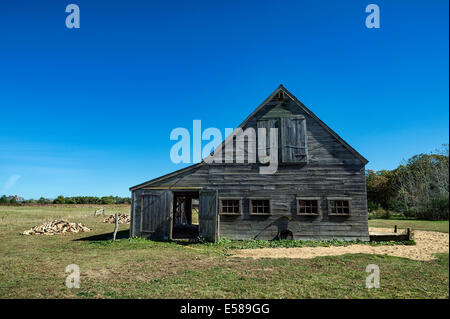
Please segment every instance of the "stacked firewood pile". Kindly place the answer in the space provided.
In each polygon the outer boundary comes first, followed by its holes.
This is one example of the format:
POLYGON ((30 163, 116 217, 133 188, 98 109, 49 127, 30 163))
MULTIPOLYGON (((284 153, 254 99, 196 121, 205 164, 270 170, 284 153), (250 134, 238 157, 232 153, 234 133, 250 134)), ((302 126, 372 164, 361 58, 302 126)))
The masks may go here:
MULTIPOLYGON (((126 214, 119 213, 118 216, 118 223, 121 224, 129 224, 130 222, 130 216, 126 214)), ((106 223, 115 223, 115 217, 114 215, 110 215, 110 216, 104 219, 103 222, 106 223)))
POLYGON ((23 232, 22 235, 33 235, 37 234, 52 235, 64 233, 72 233, 87 232, 91 230, 84 225, 80 223, 71 222, 63 220, 53 220, 55 221, 44 223, 45 224, 35 226, 30 229, 23 232))

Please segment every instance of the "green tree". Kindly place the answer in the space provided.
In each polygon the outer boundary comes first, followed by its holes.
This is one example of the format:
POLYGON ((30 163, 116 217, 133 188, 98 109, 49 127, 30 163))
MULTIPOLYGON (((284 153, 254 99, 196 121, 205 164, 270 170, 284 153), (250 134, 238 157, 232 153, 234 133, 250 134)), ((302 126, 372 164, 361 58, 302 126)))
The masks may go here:
POLYGON ((48 203, 48 200, 43 197, 40 197, 38 201, 36 201, 40 204, 44 204, 48 203))
POLYGON ((370 211, 382 208, 386 210, 394 210, 407 216, 434 220, 449 219, 449 154, 448 145, 443 145, 443 148, 431 154, 418 154, 405 161, 394 170, 383 170, 375 172, 370 170, 366 172, 366 182, 368 203, 368 207, 370 211))
POLYGON ((54 199, 53 203, 56 204, 65 204, 65 197, 63 195, 59 195, 56 199, 54 199))
POLYGON ((103 204, 113 204, 115 203, 114 198, 113 196, 105 196, 100 199, 102 205, 103 204))
POLYGON ((400 165, 396 170, 396 179, 395 184, 397 191, 396 202, 402 204, 404 208, 403 212, 405 215, 434 220, 445 219, 449 219, 449 164, 448 145, 444 145, 444 148, 435 153, 415 155, 400 165))
POLYGON ((0 204, 8 204, 9 202, 9 200, 6 195, 4 195, 0 197, 0 204))
POLYGON ((395 177, 395 172, 387 170, 383 170, 375 172, 369 169, 366 173, 366 181, 367 195, 369 206, 375 209, 380 208, 387 209, 392 208, 389 205, 390 199, 394 196, 395 192, 393 185, 395 177))

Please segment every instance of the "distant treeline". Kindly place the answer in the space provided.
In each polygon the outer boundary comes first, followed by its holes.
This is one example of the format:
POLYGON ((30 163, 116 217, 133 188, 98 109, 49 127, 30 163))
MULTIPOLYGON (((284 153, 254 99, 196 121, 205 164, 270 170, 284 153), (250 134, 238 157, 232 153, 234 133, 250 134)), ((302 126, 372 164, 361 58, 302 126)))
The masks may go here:
POLYGON ((442 149, 430 154, 422 154, 416 155, 405 161, 394 170, 383 170, 375 172, 370 170, 366 172, 366 181, 369 212, 375 216, 388 218, 392 212, 399 213, 406 217, 414 217, 422 219, 435 220, 449 220, 449 152, 448 145, 443 145, 442 149))
POLYGON ((22 200, 18 201, 16 197, 4 195, 0 197, 0 204, 13 204, 11 205, 20 204, 127 204, 131 203, 131 198, 127 197, 109 196, 100 197, 88 196, 81 196, 65 197, 61 195, 54 199, 49 199, 42 197, 38 199, 34 199, 22 200))

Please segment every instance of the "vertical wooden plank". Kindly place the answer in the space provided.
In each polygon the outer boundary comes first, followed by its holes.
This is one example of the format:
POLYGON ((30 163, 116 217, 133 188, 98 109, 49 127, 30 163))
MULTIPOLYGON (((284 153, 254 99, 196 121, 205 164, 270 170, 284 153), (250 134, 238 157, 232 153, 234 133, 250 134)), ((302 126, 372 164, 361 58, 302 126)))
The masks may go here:
POLYGON ((168 190, 162 191, 153 191, 150 193, 145 193, 142 198, 143 205, 142 210, 143 215, 142 222, 142 232, 151 239, 156 240, 168 240, 171 236, 171 223, 170 225, 172 210, 172 191, 168 190))
POLYGON ((282 134, 281 132, 282 139, 281 143, 282 145, 282 162, 293 163, 305 161, 304 160, 307 153, 306 138, 306 128, 305 119, 302 117, 294 117, 290 118, 282 118, 282 134))
POLYGON ((115 225, 113 235, 113 241, 117 240, 116 239, 116 237, 118 229, 118 213, 115 213, 115 225))
POLYGON ((199 235, 209 241, 213 241, 214 242, 218 240, 218 228, 217 221, 218 223, 217 214, 217 203, 218 201, 217 190, 205 190, 200 192, 200 198, 199 221, 199 235))
POLYGON ((135 221, 136 223, 135 214, 136 211, 135 206, 135 191, 132 191, 131 195, 131 199, 130 218, 130 223, 129 236, 130 238, 135 236, 135 221))
MULTIPOLYGON (((280 119, 276 118, 269 118, 265 119, 261 119, 257 121, 257 128, 265 128, 266 130, 266 150, 267 154, 269 153, 270 149, 270 128, 277 128, 278 130, 278 134, 277 139, 280 135, 280 119)), ((258 135, 258 131, 256 131, 257 137, 257 139, 261 138, 258 135)), ((277 144, 280 145, 280 143, 277 144)))

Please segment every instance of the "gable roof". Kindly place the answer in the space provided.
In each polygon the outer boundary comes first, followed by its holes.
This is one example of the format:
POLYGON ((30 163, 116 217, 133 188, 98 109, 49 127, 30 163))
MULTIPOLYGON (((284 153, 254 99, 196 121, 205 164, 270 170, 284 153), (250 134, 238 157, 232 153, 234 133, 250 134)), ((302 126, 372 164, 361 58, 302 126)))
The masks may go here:
MULTIPOLYGON (((287 96, 299 107, 322 127, 329 133, 352 154, 360 160, 364 165, 368 163, 368 160, 364 157, 346 142, 335 132, 329 127, 301 102, 289 91, 281 84, 280 84, 278 88, 267 97, 245 120, 217 147, 215 149, 221 149, 233 139, 237 129, 244 127, 250 119, 254 116, 269 102, 279 93, 282 92, 287 96)), ((173 172, 134 186, 129 188, 131 191, 177 175, 191 170, 197 168, 206 164, 205 160, 214 155, 209 155, 208 157, 202 160, 202 162, 195 164, 173 172)))

